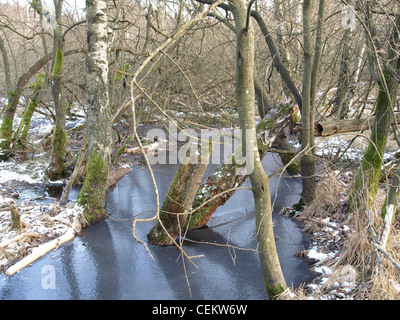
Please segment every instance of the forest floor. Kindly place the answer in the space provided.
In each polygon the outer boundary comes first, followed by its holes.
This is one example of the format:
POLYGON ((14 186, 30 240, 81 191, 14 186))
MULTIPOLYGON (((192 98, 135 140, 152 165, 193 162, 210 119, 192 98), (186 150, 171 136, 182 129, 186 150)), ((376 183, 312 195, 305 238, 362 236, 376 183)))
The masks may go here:
MULTIPOLYGON (((400 299, 400 274, 385 258, 381 257, 379 276, 366 276, 373 254, 365 225, 360 228, 360 219, 355 218, 356 214, 349 215, 347 211, 348 194, 368 140, 357 139, 350 144, 353 138, 352 134, 319 139, 316 153, 320 157, 318 161, 318 182, 317 199, 308 207, 299 212, 292 208, 287 208, 281 212, 301 222, 305 230, 312 235, 312 247, 297 254, 313 262, 312 269, 317 275, 312 281, 295 290, 288 290, 284 295, 290 299, 324 299, 331 300, 342 299, 346 300, 357 299, 400 299)), ((22 258, 28 256, 51 241, 55 241, 55 248, 61 243, 57 240, 69 233, 73 235, 80 233, 85 224, 81 209, 74 201, 64 205, 59 204, 56 197, 50 194, 52 188, 61 189, 65 181, 51 182, 46 180, 46 171, 49 161, 48 153, 43 152, 29 157, 15 157, 6 162, 0 162, 0 272, 4 272, 22 258), (11 216, 11 209, 16 209, 20 216, 20 228, 14 228, 11 216)), ((397 216, 388 250, 396 260, 400 262, 400 222, 397 216)), ((394 141, 389 141, 389 147, 385 157, 385 168, 393 167, 396 160, 396 152, 398 148, 394 141)), ((378 213, 385 194, 385 183, 382 183, 374 210, 378 213)), ((129 154, 121 158, 132 166, 140 162, 140 155, 129 154)))

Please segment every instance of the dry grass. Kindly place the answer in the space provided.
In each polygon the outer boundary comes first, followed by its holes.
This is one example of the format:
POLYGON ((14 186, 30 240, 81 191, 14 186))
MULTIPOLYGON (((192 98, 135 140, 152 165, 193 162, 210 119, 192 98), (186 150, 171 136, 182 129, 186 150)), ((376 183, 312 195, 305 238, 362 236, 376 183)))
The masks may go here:
MULTIPOLYGON (((400 272, 387 257, 375 250, 371 238, 371 229, 379 237, 383 222, 380 214, 386 191, 380 189, 373 205, 368 208, 359 208, 351 213, 347 213, 347 200, 350 190, 339 178, 334 172, 329 172, 322 177, 319 183, 315 201, 297 215, 303 218, 305 229, 312 233, 318 233, 318 238, 321 239, 321 229, 323 229, 322 219, 329 217, 329 221, 338 223, 339 228, 350 230, 341 235, 339 254, 333 259, 326 263, 333 271, 329 276, 329 280, 311 290, 305 286, 295 290, 295 296, 291 295, 291 299, 317 299, 329 297, 329 290, 338 291, 344 284, 355 283, 355 286, 349 286, 352 290, 346 298, 361 300, 371 299, 376 300, 385 300, 400 299, 400 272), (350 277, 353 281, 346 281, 350 277), (347 195, 342 197, 337 195, 347 195)), ((396 222, 391 234, 386 250, 395 261, 400 262, 400 231, 396 222)), ((348 286, 345 291, 350 291, 348 286)))

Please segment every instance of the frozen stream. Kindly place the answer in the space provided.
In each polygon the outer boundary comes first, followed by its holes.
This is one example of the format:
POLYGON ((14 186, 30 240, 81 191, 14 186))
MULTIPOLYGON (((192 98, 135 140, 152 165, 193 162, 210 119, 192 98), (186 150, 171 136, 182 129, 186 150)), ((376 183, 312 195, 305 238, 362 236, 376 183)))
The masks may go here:
MULTIPOLYGON (((157 262, 152 260, 142 245, 136 242, 132 235, 132 217, 144 212, 140 217, 152 217, 155 207, 154 192, 149 173, 144 166, 133 170, 110 189, 107 208, 110 218, 85 229, 81 235, 38 260, 28 267, 11 277, 0 275, 0 299, 192 299, 267 299, 258 254, 248 250, 233 250, 226 247, 202 243, 186 242, 184 248, 189 255, 205 254, 203 258, 195 259, 198 269, 186 261, 186 269, 192 295, 190 296, 182 262, 177 248, 149 246, 157 262), (46 285, 49 269, 55 276, 52 286, 46 285)), ((225 205, 219 208, 210 221, 208 228, 192 231, 186 236, 195 241, 221 244, 229 243, 240 248, 256 248, 253 195, 250 190, 239 190, 225 205)), ((308 238, 295 221, 274 213, 276 240, 282 267, 287 283, 296 286, 310 279, 312 275, 308 268, 309 264, 303 259, 295 256, 295 252, 308 247, 308 238)), ((279 212, 283 206, 290 206, 298 201, 301 190, 301 179, 283 176, 278 185, 278 196, 275 203, 275 212, 279 212)), ((154 169, 161 197, 166 193, 175 173, 176 165, 154 165, 154 169)), ((268 173, 275 171, 280 166, 276 157, 268 154, 263 163, 268 173)), ((144 241, 154 222, 137 224, 137 235, 144 241)), ((277 187, 278 176, 272 178, 270 186, 273 198, 277 187)), ((78 192, 75 188, 70 194, 70 199, 76 199, 78 192)), ((210 166, 207 176, 216 166, 210 166)))

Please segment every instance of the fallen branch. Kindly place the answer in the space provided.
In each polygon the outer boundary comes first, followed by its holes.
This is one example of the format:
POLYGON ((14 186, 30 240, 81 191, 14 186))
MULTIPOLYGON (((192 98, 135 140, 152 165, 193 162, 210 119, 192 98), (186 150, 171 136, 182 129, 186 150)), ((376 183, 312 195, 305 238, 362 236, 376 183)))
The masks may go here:
POLYGON ((344 230, 342 228, 334 226, 326 222, 319 220, 315 218, 305 217, 294 217, 295 219, 300 220, 304 220, 308 221, 324 226, 331 228, 338 231, 342 233, 344 233, 344 230))
POLYGON ((42 236, 41 234, 34 232, 27 232, 19 235, 10 239, 4 240, 4 241, 0 243, 0 248, 4 248, 8 246, 10 244, 18 241, 28 237, 41 238, 42 236))
POLYGON ((34 248, 30 254, 22 259, 12 266, 8 268, 5 272, 6 275, 10 276, 21 270, 33 262, 52 250, 58 247, 62 244, 74 238, 75 234, 75 230, 69 229, 66 233, 59 237, 51 241, 38 246, 38 247, 34 248))
MULTIPOLYGON (((318 122, 315 123, 314 130, 315 136, 329 136, 334 134, 352 132, 356 132, 371 129, 375 120, 375 116, 371 116, 371 117, 359 119, 349 119, 318 122)), ((392 119, 392 123, 395 124, 400 121, 400 113, 395 114, 395 119, 392 119)))
POLYGON ((373 242, 373 244, 374 248, 386 256, 391 263, 399 270, 400 270, 400 264, 396 262, 394 258, 392 257, 391 256, 384 248, 377 244, 378 243, 373 242))

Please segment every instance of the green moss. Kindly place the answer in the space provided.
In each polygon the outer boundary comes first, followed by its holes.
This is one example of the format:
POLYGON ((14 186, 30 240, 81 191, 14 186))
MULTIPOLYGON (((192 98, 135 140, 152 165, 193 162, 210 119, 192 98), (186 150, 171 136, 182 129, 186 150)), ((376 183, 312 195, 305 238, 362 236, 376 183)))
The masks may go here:
POLYGON ((54 130, 52 140, 52 156, 51 167, 49 171, 49 176, 51 180, 58 180, 67 177, 67 171, 65 165, 65 151, 67 143, 67 138, 66 131, 58 125, 56 123, 54 130))
POLYGON ((19 213, 17 208, 12 204, 11 207, 11 216, 12 224, 13 228, 17 229, 21 229, 22 226, 21 221, 21 217, 20 213, 19 213))
POLYGON ((28 134, 32 117, 36 109, 37 105, 37 100, 39 91, 41 90, 43 79, 46 74, 42 73, 36 76, 36 80, 33 86, 34 90, 33 95, 28 105, 28 106, 23 115, 20 126, 16 134, 16 146, 19 148, 25 148, 26 144, 26 141, 28 134))
MULTIPOLYGON (((117 81, 121 79, 124 74, 120 72, 116 71, 115 76, 115 81, 117 81)), ((126 63, 122 66, 121 70, 125 72, 126 73, 130 66, 130 64, 128 63, 126 63)))
POLYGON ((3 118, 2 124, 0 128, 0 158, 3 160, 7 159, 11 154, 11 145, 12 129, 13 123, 12 121, 9 117, 5 116, 3 118))
POLYGON ((276 123, 277 119, 283 116, 288 114, 291 109, 291 106, 287 104, 282 104, 276 107, 277 112, 271 117, 271 115, 267 113, 266 117, 259 122, 257 126, 257 132, 269 130, 271 130, 276 123))
POLYGON ((259 132, 260 132, 264 131, 269 130, 274 126, 275 122, 275 118, 264 118, 264 119, 260 121, 257 125, 256 131, 259 132))
POLYGON ((82 206, 84 210, 84 215, 89 223, 94 223, 103 219, 105 215, 106 194, 108 186, 108 177, 109 167, 106 161, 96 152, 92 151, 90 155, 88 165, 87 163, 86 177, 78 198, 78 204, 82 206))
POLYGON ((288 114, 289 112, 292 108, 289 104, 280 104, 278 107, 278 112, 280 116, 288 114))
POLYGON ((273 300, 277 299, 277 297, 285 291, 285 289, 282 285, 278 284, 274 286, 270 285, 266 283, 265 284, 266 290, 271 300, 273 300))
POLYGON ((53 79, 54 78, 58 76, 61 72, 63 68, 63 64, 64 56, 63 52, 59 49, 57 49, 56 56, 54 63, 52 74, 53 79))
POLYGON ((150 231, 147 235, 147 240, 148 238, 149 243, 161 245, 166 243, 169 239, 169 238, 168 234, 164 232, 164 231, 161 227, 157 226, 160 224, 158 222, 150 231))
POLYGON ((382 158, 386 146, 389 129, 389 112, 390 104, 389 97, 386 91, 380 88, 375 108, 376 116, 374 125, 371 131, 370 141, 361 163, 360 168, 355 180, 353 190, 349 197, 349 211, 352 212, 355 208, 361 204, 360 198, 364 192, 368 200, 368 204, 371 204, 376 196, 383 163, 382 158))
MULTIPOLYGON (((295 160, 287 166, 286 170, 290 175, 294 175, 300 173, 300 168, 299 161, 297 160, 295 160)), ((288 154, 284 154, 283 156, 282 154, 282 162, 285 164, 289 163, 293 158, 293 155, 288 154)))

